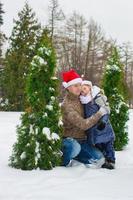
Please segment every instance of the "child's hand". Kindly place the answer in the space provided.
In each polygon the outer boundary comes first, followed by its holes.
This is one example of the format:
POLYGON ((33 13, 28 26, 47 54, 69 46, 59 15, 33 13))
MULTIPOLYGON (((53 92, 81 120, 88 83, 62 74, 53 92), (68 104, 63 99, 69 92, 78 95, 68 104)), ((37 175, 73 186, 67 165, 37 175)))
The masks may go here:
POLYGON ((105 114, 110 114, 110 108, 111 107, 107 106, 102 107, 104 106, 100 107, 99 111, 101 112, 102 116, 107 115, 105 114))
POLYGON ((101 95, 95 99, 96 104, 100 105, 98 106, 103 106, 108 105, 107 98, 105 95, 101 95))

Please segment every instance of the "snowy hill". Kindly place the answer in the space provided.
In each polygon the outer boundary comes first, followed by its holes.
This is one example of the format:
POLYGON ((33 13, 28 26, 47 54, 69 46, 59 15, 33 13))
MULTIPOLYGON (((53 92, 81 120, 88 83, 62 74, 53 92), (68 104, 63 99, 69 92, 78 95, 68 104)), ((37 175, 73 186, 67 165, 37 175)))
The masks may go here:
POLYGON ((11 154, 12 146, 16 139, 16 126, 19 122, 20 113, 12 112, 0 112, 0 200, 63 200, 72 200, 70 199, 81 200, 133 200, 133 146, 133 111, 130 111, 129 130, 129 144, 124 151, 118 152, 117 151, 116 156, 117 162, 115 170, 99 169, 91 169, 87 168, 82 164, 68 168, 62 167, 58 167, 52 170, 48 171, 39 170, 27 171, 18 170, 8 167, 8 159, 11 154))

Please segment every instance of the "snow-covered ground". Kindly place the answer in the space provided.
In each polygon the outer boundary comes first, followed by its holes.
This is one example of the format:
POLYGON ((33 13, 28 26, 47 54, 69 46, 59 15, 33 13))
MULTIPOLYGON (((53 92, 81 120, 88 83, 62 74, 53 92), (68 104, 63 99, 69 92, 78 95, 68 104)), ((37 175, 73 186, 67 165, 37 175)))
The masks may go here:
POLYGON ((68 168, 62 167, 58 167, 52 170, 48 171, 38 170, 28 171, 24 171, 11 168, 8 165, 8 159, 11 154, 12 146, 16 139, 16 126, 19 122, 20 113, 10 112, 0 112, 0 200, 72 200, 70 199, 80 200, 133 200, 133 111, 130 111, 129 130, 129 137, 130 139, 129 144, 125 150, 120 152, 116 153, 117 162, 115 170, 99 169, 91 169, 87 168, 82 164, 68 168))

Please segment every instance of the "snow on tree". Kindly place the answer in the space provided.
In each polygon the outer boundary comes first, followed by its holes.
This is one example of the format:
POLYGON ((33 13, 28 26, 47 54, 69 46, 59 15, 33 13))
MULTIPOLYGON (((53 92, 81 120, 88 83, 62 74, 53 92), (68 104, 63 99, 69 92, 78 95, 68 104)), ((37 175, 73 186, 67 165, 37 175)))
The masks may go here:
POLYGON ((22 114, 21 121, 21 125, 17 127, 17 141, 14 145, 12 155, 10 158, 10 166, 21 169, 26 170, 30 170, 38 168, 47 170, 52 168, 61 164, 61 159, 62 155, 61 148, 62 124, 61 116, 61 112, 58 100, 58 86, 59 80, 55 77, 56 66, 56 62, 55 53, 49 38, 44 30, 44 35, 42 38, 40 46, 37 51, 37 54, 33 57, 29 74, 27 81, 27 99, 29 107, 27 107, 26 112, 22 114))
POLYGON ((113 47, 112 54, 108 60, 107 65, 106 64, 103 80, 103 88, 108 99, 111 110, 110 118, 113 128, 115 132, 116 137, 115 142, 115 149, 118 150, 122 150, 124 147, 128 142, 128 135, 127 122, 129 117, 127 116, 129 115, 128 110, 129 108, 126 102, 126 98, 125 94, 127 94, 126 87, 124 81, 124 71, 122 63, 120 62, 120 58, 119 53, 116 47, 113 47))
POLYGON ((41 29, 40 25, 35 17, 35 13, 32 10, 27 3, 25 3, 24 8, 18 14, 18 19, 14 21, 14 25, 11 36, 10 35, 9 42, 9 47, 6 53, 5 64, 5 68, 4 72, 5 76, 4 81, 4 90, 5 96, 9 101, 9 109, 15 111, 19 111, 24 110, 25 105, 25 92, 24 94, 26 79, 27 75, 29 71, 29 66, 32 59, 35 53, 35 49, 38 43, 38 42, 40 35, 41 29))

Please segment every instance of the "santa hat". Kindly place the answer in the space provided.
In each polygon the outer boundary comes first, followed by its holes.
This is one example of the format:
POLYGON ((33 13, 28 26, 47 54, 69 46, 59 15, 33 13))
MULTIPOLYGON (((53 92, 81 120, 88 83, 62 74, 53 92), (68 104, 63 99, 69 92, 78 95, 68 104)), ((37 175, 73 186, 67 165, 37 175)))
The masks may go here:
POLYGON ((70 86, 78 83, 82 83, 82 80, 78 74, 72 69, 70 71, 64 72, 62 74, 63 79, 63 83, 62 83, 65 88, 66 88, 70 86))
POLYGON ((85 81, 82 81, 82 85, 90 85, 88 86, 92 87, 92 82, 87 80, 83 80, 85 81))

